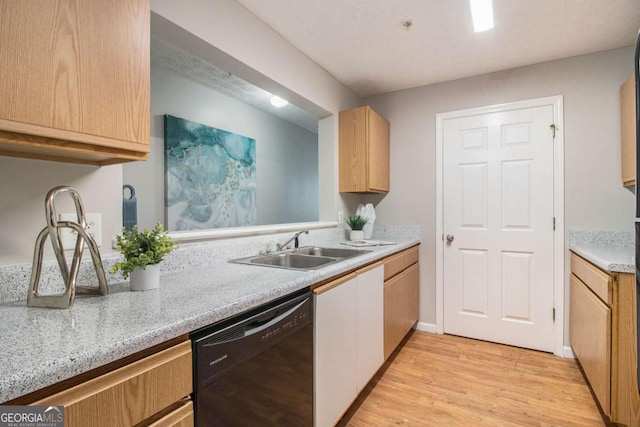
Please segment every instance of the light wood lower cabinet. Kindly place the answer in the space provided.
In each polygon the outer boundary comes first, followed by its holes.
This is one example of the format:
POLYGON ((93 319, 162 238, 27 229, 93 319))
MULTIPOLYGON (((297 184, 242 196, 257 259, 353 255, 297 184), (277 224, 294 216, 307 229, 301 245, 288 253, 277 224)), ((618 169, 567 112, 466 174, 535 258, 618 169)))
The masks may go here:
POLYGON ((611 309, 603 302, 576 276, 572 274, 570 280, 570 341, 575 355, 578 359, 600 404, 603 411, 606 415, 611 415, 611 309))
POLYGON ((384 305, 384 354, 385 360, 389 357, 418 320, 419 316, 419 266, 418 262, 419 250, 417 246, 388 258, 385 262, 384 305))
POLYGON ((314 289, 315 316, 314 327, 314 426, 319 427, 329 427, 335 425, 371 378, 383 363, 383 265, 375 265, 340 278, 314 289))
POLYGON ((186 400, 179 403, 176 409, 174 409, 167 414, 148 424, 148 427, 194 427, 194 413, 193 402, 190 400, 186 400))
POLYGON ((385 282, 384 287, 384 310, 385 328, 384 353, 385 359, 389 357, 402 340, 416 323, 419 315, 418 310, 419 286, 419 269, 418 264, 414 264, 404 271, 391 279, 385 282))
POLYGON ((578 360, 600 406, 611 422, 624 426, 640 426, 640 395, 637 378, 637 329, 636 288, 635 275, 604 271, 572 252, 571 257, 570 298, 570 341, 574 354, 578 360))
POLYGON ((640 426, 640 396, 637 372, 637 362, 638 358, 637 349, 637 290, 634 274, 621 274, 616 278, 615 295, 615 301, 613 311, 613 331, 614 339, 612 373, 612 399, 613 421, 626 426, 640 426))
MULTIPOLYGON (((65 427, 94 427, 133 426, 150 419, 188 396, 192 391, 192 362, 191 341, 186 341, 174 346, 54 394, 33 402, 34 405, 64 405, 65 427)), ((186 402, 162 418, 153 421, 155 426, 193 426, 193 408, 190 402, 186 402)))

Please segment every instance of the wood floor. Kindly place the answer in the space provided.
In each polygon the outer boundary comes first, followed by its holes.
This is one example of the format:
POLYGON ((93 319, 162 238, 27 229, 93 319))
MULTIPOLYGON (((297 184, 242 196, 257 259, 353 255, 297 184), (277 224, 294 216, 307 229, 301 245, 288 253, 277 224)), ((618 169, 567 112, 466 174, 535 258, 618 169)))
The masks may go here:
POLYGON ((338 426, 492 426, 605 426, 601 416, 577 365, 573 359, 564 359, 545 353, 447 335, 438 335, 415 331, 400 350, 396 352, 376 375, 342 419, 338 426))

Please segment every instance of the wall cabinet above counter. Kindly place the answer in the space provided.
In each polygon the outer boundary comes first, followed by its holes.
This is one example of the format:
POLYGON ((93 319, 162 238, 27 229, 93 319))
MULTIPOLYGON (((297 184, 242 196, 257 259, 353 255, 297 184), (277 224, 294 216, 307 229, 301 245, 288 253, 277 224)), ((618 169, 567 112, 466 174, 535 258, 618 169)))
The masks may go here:
POLYGON ((88 2, 77 0, 63 0, 58 2, 35 0, 26 2, 4 2, 0 13, 0 55, 3 59, 0 65, 0 155, 99 165, 146 159, 149 150, 150 0, 120 0, 113 2, 88 2))
POLYGON ((388 193, 390 189, 390 169, 389 164, 390 144, 390 123, 368 105, 354 109, 341 111, 339 115, 339 191, 355 193, 388 193))
POLYGON ((620 104, 621 126, 621 173, 622 183, 624 187, 634 186, 636 181, 636 132, 635 83, 633 75, 620 87, 620 104))

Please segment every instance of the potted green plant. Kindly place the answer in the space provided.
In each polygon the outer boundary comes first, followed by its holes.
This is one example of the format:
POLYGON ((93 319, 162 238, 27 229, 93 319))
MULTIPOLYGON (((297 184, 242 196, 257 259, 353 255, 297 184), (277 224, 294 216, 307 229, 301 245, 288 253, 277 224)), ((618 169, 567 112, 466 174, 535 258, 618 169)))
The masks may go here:
POLYGON ((130 284, 130 289, 134 291, 156 289, 159 285, 159 276, 160 271, 159 264, 167 254, 174 250, 175 243, 164 229, 162 224, 158 223, 151 231, 144 229, 140 232, 136 225, 129 231, 123 229, 123 234, 116 236, 117 249, 124 257, 124 261, 118 262, 110 269, 110 274, 120 271, 125 279, 131 275, 130 284))
POLYGON ((368 221, 368 219, 359 215, 349 216, 346 221, 351 230, 350 235, 350 240, 362 240, 364 237, 364 232, 363 230, 365 225, 368 221))

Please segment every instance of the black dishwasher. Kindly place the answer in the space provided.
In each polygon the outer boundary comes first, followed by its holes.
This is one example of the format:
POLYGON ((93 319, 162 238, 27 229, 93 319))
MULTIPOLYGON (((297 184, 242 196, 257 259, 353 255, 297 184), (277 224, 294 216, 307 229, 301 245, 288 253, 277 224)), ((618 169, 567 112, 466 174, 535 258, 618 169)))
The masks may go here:
POLYGON ((313 307, 311 294, 307 289, 251 310, 235 317, 202 329, 191 334, 194 353, 194 398, 196 422, 196 427, 215 426, 313 426, 313 307))

